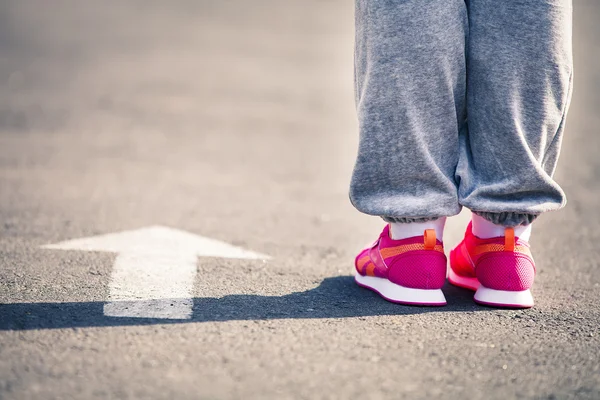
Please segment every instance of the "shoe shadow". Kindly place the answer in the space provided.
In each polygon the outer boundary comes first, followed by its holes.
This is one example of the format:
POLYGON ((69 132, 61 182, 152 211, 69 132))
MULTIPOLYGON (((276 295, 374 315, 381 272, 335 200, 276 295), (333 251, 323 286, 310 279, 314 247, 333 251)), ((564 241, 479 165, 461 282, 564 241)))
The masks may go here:
POLYGON ((390 315, 407 315, 434 312, 465 311, 479 311, 485 309, 473 304, 472 293, 449 285, 443 289, 449 305, 445 307, 420 307, 399 305, 385 301, 369 290, 358 287, 351 276, 338 276, 324 279, 318 287, 302 292, 297 292, 281 296, 243 295, 230 295, 219 298, 194 298, 192 319, 178 320, 147 318, 113 317, 105 316, 103 312, 104 302, 30 303, 0 304, 0 330, 17 330, 50 329, 107 326, 119 326, 190 323, 216 321, 294 319, 339 318, 390 315))

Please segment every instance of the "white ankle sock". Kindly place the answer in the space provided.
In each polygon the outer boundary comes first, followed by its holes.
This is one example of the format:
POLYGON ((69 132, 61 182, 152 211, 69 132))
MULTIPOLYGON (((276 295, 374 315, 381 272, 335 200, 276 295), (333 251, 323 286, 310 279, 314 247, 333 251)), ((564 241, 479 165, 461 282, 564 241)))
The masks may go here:
MULTIPOLYGON (((474 235, 482 239, 497 237, 503 237, 505 234, 505 227, 500 225, 493 224, 482 217, 472 213, 472 231, 474 235)), ((532 224, 526 226, 522 225, 514 227, 515 236, 528 242, 531 234, 532 224)))
POLYGON ((432 221, 409 223, 390 223, 390 233, 392 239, 397 240, 418 236, 423 236, 426 229, 434 229, 436 233, 436 238, 442 242, 443 232, 446 220, 446 217, 441 217, 432 221))

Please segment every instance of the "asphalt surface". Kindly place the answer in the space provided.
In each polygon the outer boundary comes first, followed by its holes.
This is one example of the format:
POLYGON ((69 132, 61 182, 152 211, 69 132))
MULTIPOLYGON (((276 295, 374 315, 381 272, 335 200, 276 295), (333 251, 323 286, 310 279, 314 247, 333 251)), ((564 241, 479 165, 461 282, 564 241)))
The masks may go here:
MULTIPOLYGON (((145 1, 0 1, 0 399, 114 399, 283 398, 532 399, 600 399, 600 156, 600 2, 576 0, 574 38, 576 85, 557 177, 570 199, 567 209, 541 217, 535 226, 532 243, 539 270, 533 292, 537 306, 530 310, 496 310, 475 305, 469 292, 446 286, 447 308, 418 308, 393 305, 354 285, 351 275, 354 253, 377 234, 383 223, 354 211, 347 199, 347 187, 357 144, 352 78, 353 3, 337 1, 145 1), (194 233, 272 256, 269 261, 198 258, 192 319, 172 320, 107 317, 103 315, 115 254, 42 249, 45 244, 159 224, 194 233)), ((459 238, 467 214, 449 224, 447 247, 459 238)))

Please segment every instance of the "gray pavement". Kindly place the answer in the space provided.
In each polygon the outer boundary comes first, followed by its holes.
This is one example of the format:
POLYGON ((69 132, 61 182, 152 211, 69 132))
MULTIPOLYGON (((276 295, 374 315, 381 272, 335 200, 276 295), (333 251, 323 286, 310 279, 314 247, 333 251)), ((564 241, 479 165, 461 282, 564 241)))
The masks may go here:
MULTIPOLYGON (((533 245, 539 270, 534 289, 537 306, 530 310, 497 310, 473 305, 471 293, 451 287, 444 288, 449 306, 435 309, 396 306, 353 284, 351 275, 354 253, 377 234, 382 222, 356 213, 347 202, 347 186, 357 143, 352 87, 353 3, 337 1, 60 1, 0 0, 0 399, 56 399, 341 398, 600 399, 600 181, 600 115, 600 2, 576 0, 574 34, 576 67, 574 96, 557 178, 570 197, 567 209, 541 217, 534 229, 533 245), (49 243, 163 224, 272 256, 269 261, 199 258, 193 292, 193 314, 190 320, 108 317, 103 314, 116 255, 105 252, 64 251, 40 248, 49 243)), ((446 246, 459 238, 466 214, 451 223, 446 246)))

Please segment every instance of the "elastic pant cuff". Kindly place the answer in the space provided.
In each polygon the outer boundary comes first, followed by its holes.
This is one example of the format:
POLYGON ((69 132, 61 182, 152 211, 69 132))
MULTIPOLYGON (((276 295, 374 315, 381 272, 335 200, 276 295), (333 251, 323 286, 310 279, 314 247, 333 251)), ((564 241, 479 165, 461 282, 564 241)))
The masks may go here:
POLYGON ((389 223, 420 223, 429 221, 433 221, 438 219, 441 217, 396 217, 382 216, 383 220, 389 223))
POLYGON ((540 214, 533 214, 510 212, 506 212, 496 213, 490 212, 472 211, 473 213, 478 215, 490 222, 494 224, 509 227, 513 227, 521 225, 528 225, 532 223, 540 214))

